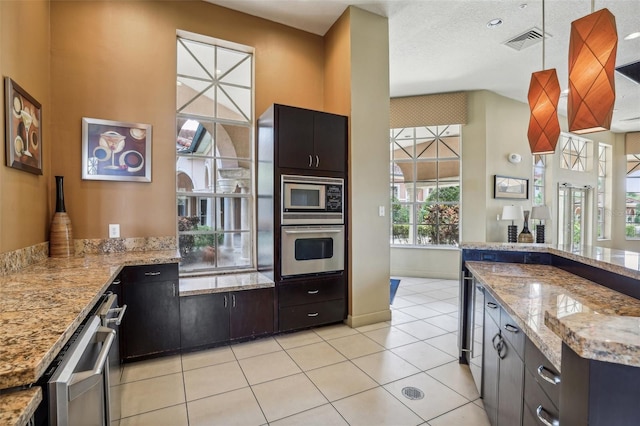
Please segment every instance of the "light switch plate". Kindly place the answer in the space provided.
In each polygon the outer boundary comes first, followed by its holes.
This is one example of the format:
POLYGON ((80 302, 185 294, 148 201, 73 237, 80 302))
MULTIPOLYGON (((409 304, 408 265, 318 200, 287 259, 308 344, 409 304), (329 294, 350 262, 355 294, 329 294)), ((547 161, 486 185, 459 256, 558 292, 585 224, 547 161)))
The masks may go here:
POLYGON ((379 215, 380 217, 384 217, 385 215, 385 206, 379 206, 379 215))
POLYGON ((119 238, 120 236, 120 225, 118 224, 109 224, 109 238, 119 238))

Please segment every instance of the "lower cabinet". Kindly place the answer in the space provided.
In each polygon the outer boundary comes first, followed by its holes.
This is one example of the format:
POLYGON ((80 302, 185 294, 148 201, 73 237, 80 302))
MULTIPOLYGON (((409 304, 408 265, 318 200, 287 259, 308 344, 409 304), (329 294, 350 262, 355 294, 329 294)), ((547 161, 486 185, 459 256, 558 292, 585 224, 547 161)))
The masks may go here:
POLYGON ((342 321, 346 316, 346 299, 345 280, 343 275, 328 277, 316 277, 279 283, 278 287, 279 309, 279 331, 286 331, 342 321))
POLYGON ((524 376, 524 363, 520 354, 524 351, 524 347, 518 348, 520 336, 514 337, 517 333, 522 333, 504 310, 500 308, 498 316, 495 310, 496 302, 490 295, 485 294, 485 306, 483 356, 483 399, 488 418, 493 426, 513 426, 522 424, 524 376), (502 323, 502 328, 497 325, 502 323), (497 316, 500 320, 496 322, 497 316))
POLYGON ((180 297, 180 325, 181 345, 182 349, 190 349, 214 345, 232 340, 250 338, 273 333, 274 329, 274 310, 273 306, 274 292, 271 288, 186 296, 180 297))
POLYGON ((122 303, 127 305, 127 310, 121 326, 121 349, 123 359, 132 359, 146 357, 173 351, 180 350, 180 311, 178 291, 177 263, 174 270, 164 265, 160 267, 127 267, 121 275, 122 279, 122 303))

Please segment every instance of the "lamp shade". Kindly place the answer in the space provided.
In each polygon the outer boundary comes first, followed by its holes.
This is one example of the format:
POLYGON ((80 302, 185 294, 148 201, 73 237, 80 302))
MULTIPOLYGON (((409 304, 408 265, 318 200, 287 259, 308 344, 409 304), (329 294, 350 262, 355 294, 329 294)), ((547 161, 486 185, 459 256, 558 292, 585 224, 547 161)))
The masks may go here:
POLYGON ((572 22, 571 26, 569 52, 569 88, 567 109, 569 126, 569 131, 578 134, 583 134, 610 129, 615 99, 615 89, 614 74, 618 39, 615 16, 606 8, 572 22))
POLYGON ((540 205, 542 206, 534 206, 532 207, 531 216, 532 219, 545 220, 547 220, 551 218, 550 214, 550 210, 548 206, 544 205, 540 205))
POLYGON ((555 152, 555 150, 560 133, 560 126, 557 114, 557 107, 561 92, 557 74, 555 69, 551 69, 532 73, 528 96, 528 100, 531 112, 528 130, 528 139, 532 154, 547 154, 555 152))
POLYGON ((501 220, 524 220, 523 208, 521 206, 507 205, 509 206, 504 206, 502 211, 501 220))

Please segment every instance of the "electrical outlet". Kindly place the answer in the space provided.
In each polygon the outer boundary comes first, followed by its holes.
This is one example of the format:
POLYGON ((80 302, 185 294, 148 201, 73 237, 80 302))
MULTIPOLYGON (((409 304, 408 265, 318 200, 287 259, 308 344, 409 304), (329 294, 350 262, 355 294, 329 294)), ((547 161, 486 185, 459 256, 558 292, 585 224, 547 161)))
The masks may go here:
POLYGON ((386 216, 385 215, 385 206, 379 206, 379 212, 378 212, 380 217, 386 216))
POLYGON ((120 225, 118 224, 109 224, 109 238, 119 238, 120 236, 120 225))

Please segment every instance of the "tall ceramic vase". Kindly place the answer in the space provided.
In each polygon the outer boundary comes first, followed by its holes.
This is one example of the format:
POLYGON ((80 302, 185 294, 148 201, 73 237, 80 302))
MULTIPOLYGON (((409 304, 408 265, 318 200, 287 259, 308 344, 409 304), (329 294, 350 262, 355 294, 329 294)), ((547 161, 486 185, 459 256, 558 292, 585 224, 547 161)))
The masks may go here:
POLYGON ((49 253, 51 257, 68 257, 73 256, 75 252, 72 234, 72 227, 70 219, 65 209, 63 183, 63 176, 55 176, 56 182, 56 210, 51 224, 50 233, 49 253))

